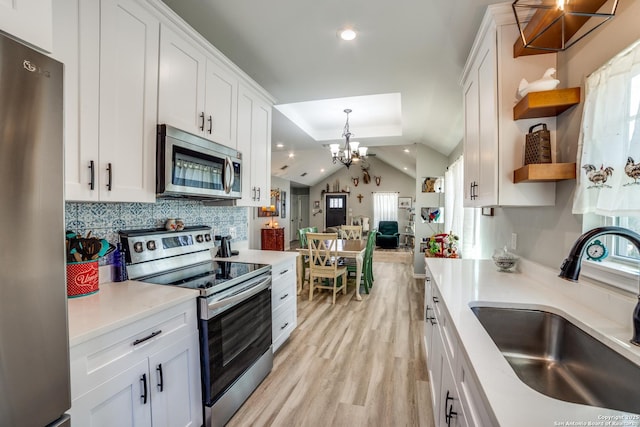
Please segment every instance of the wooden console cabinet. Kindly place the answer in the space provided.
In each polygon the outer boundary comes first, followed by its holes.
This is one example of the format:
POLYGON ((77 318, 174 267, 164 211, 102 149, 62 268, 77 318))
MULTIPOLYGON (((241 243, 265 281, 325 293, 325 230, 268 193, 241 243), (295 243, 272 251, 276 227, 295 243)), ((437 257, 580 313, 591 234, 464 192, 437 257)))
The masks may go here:
POLYGON ((284 251, 284 228, 262 228, 261 231, 261 250, 271 250, 284 251))

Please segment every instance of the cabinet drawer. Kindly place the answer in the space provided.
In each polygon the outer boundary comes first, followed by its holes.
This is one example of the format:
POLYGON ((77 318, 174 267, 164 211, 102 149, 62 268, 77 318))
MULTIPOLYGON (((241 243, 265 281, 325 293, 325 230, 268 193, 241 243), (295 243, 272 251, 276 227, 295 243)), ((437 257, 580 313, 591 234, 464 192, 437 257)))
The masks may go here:
POLYGON ((444 351, 452 366, 457 366, 457 337, 452 329, 451 321, 437 286, 433 286, 432 293, 433 310, 435 314, 437 325, 441 333, 443 342, 444 351))
POLYGON ((274 313, 272 321, 272 332, 273 352, 275 352, 286 340, 297 325, 296 304, 286 304, 274 313))
POLYGON ((292 280, 288 280, 277 284, 277 285, 272 287, 272 310, 275 312, 278 308, 284 304, 287 304, 293 301, 294 306, 295 305, 296 291, 296 286, 295 279, 294 275, 290 275, 292 280))
POLYGON ((197 331, 196 305, 195 299, 187 301, 145 318, 133 321, 114 330, 70 348, 71 389, 72 399, 76 398, 110 379, 130 366, 146 358, 149 354, 166 345, 197 331))

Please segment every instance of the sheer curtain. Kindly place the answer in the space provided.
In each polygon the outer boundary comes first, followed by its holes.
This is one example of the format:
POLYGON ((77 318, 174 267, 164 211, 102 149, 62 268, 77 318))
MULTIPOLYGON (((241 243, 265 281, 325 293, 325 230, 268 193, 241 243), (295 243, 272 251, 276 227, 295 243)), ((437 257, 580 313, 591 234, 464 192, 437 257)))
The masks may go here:
POLYGON ((574 197, 573 214, 593 213, 610 216, 636 216, 640 214, 640 42, 636 43, 612 59, 586 79, 586 95, 579 141, 578 152, 580 156, 577 169, 578 183, 574 197))
POLYGON ((445 208, 444 212, 445 220, 445 233, 452 232, 457 235, 462 239, 464 218, 463 197, 464 192, 463 185, 463 158, 460 157, 450 165, 445 173, 445 208))
POLYGON ((398 193, 384 192, 373 192, 373 228, 377 229, 380 221, 398 221, 398 193))

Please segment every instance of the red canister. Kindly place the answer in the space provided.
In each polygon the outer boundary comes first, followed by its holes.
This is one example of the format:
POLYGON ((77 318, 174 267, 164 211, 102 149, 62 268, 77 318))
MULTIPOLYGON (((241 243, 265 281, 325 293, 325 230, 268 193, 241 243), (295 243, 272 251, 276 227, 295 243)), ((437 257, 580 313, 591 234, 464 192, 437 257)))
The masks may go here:
POLYGON ((98 261, 84 261, 86 262, 67 263, 67 293, 68 297, 77 297, 92 294, 99 290, 99 278, 98 261))

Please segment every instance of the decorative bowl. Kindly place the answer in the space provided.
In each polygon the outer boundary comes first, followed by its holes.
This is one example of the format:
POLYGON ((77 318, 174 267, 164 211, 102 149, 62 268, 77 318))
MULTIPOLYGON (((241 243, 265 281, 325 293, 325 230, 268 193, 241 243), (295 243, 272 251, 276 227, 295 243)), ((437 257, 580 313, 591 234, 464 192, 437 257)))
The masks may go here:
POLYGON ((514 269, 519 259, 517 255, 509 252, 504 248, 495 251, 492 257, 495 264, 501 272, 512 272, 514 269))
POLYGON ((492 258, 495 264, 501 272, 512 272, 517 263, 518 258, 514 258, 500 257, 493 256, 492 258))

